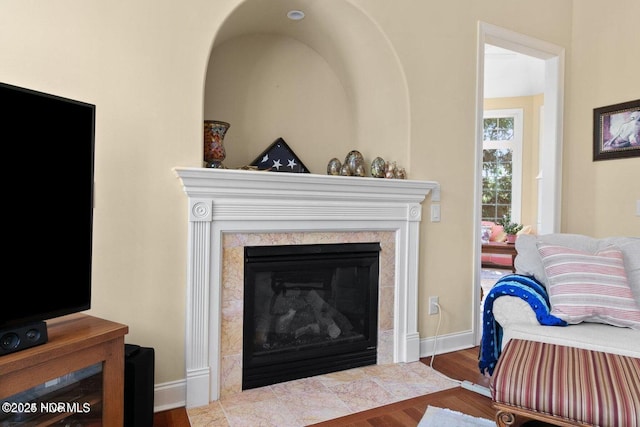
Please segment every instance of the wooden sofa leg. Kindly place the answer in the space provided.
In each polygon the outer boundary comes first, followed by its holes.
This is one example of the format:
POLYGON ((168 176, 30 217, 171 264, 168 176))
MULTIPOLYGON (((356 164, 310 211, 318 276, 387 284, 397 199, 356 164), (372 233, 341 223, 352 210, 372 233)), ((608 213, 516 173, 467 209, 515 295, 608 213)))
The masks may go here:
POLYGON ((498 427, 516 427, 520 426, 525 422, 531 420, 528 418, 518 417, 517 415, 511 412, 503 410, 500 410, 496 412, 495 420, 498 427))
POLYGON ((501 410, 496 412, 495 419, 497 426, 502 427, 513 426, 515 421, 515 415, 511 413, 506 411, 501 410))

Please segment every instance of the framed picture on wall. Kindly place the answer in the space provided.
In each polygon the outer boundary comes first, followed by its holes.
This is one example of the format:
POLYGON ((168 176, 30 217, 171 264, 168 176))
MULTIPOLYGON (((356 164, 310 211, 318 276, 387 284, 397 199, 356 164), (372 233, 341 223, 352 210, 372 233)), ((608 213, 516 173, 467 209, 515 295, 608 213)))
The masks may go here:
POLYGON ((640 157, 640 99, 632 101, 594 109, 594 116, 593 120, 594 130, 594 146, 593 161, 632 157, 640 157))

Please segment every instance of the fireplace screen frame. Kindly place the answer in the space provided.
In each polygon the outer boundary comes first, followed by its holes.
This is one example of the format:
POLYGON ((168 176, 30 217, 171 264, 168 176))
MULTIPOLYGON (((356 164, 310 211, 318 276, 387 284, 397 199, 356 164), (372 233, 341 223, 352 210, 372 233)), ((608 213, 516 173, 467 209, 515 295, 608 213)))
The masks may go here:
POLYGON ((361 243, 335 243, 259 246, 245 246, 244 269, 245 287, 244 291, 242 389, 249 389, 291 380, 369 365, 377 364, 378 307, 380 280, 380 242, 361 243), (331 342, 306 344, 294 350, 254 351, 256 331, 255 306, 255 283, 257 275, 272 271, 272 292, 282 292, 273 288, 274 273, 278 273, 286 282, 289 275, 297 276, 300 281, 299 286, 286 289, 305 292, 318 288, 318 282, 324 281, 323 290, 327 291, 327 279, 320 277, 330 267, 335 275, 338 269, 355 269, 357 280, 366 301, 363 305, 363 323, 356 338, 341 339, 331 342))

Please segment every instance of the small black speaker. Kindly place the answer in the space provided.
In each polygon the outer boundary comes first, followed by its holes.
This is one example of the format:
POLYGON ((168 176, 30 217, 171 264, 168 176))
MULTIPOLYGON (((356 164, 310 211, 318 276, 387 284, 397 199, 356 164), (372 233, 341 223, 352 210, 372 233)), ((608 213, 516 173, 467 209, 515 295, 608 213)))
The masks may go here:
POLYGON ((125 344, 125 379, 124 396, 125 400, 124 405, 124 427, 153 427, 154 405, 154 349, 131 344, 125 344))
POLYGON ((19 326, 9 329, 0 330, 0 355, 4 355, 10 353, 46 343, 48 341, 47 328, 45 321, 40 321, 27 324, 23 326, 19 326))

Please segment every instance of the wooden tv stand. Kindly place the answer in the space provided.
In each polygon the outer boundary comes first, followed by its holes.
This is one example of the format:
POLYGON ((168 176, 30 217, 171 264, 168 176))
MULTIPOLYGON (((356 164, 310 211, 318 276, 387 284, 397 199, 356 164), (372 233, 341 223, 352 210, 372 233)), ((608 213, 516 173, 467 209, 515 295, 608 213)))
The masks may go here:
MULTIPOLYGON (((106 427, 121 427, 124 421, 124 337, 128 332, 128 326, 84 314, 78 313, 47 321, 47 326, 49 339, 47 343, 0 357, 0 401, 36 386, 90 366, 102 363, 102 396, 98 393, 96 406, 102 406, 102 425, 106 427)), ((51 414, 42 414, 41 418, 48 418, 51 414)), ((43 425, 49 425, 46 420, 43 425)))

